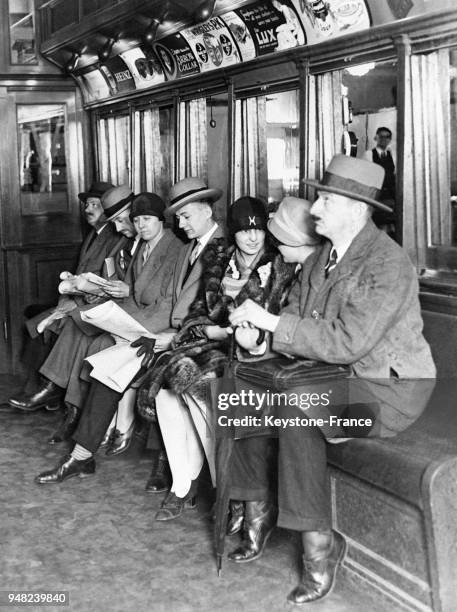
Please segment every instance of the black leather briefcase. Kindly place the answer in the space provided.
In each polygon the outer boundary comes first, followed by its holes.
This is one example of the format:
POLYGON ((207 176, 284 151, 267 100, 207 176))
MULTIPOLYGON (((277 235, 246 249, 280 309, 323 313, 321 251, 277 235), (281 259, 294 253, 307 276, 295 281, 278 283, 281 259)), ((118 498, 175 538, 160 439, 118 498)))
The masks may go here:
POLYGON ((280 356, 269 359, 253 362, 237 362, 235 366, 235 376, 252 384, 282 391, 309 384, 324 381, 331 381, 348 377, 350 373, 350 367, 346 365, 329 364, 313 360, 289 358, 285 356, 280 356))

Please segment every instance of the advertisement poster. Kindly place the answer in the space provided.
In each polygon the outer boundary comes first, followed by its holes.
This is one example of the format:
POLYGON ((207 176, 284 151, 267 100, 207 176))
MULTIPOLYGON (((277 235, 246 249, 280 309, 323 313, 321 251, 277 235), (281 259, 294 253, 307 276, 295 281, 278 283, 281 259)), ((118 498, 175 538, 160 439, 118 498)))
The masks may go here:
POLYGON ((228 66, 234 64, 239 63, 241 59, 239 51, 230 31, 222 19, 215 17, 203 23, 186 29, 180 33, 186 40, 191 48, 202 72, 228 66))
POLYGON ((259 56, 305 44, 306 40, 301 23, 291 3, 286 0, 282 1, 273 0, 269 2, 258 2, 239 9, 235 11, 244 23, 250 33, 255 45, 256 56, 259 56))
POLYGON ((250 61, 256 57, 256 50, 252 36, 246 25, 236 12, 230 11, 222 16, 221 18, 231 33, 241 56, 241 61, 250 61))
POLYGON ((316 44, 327 39, 356 32, 370 27, 370 16, 365 0, 291 0, 301 19, 306 32, 307 44, 316 44))
POLYGON ((117 56, 106 61, 104 65, 101 66, 101 70, 103 70, 109 80, 109 81, 114 93, 121 93, 133 90, 135 89, 135 81, 127 65, 123 60, 121 56, 117 56))
POLYGON ((111 95, 110 88, 103 74, 98 69, 94 69, 79 75, 77 78, 81 86, 85 102, 87 103, 102 99, 107 98, 111 95))
POLYGON ((162 67, 152 50, 138 47, 121 53, 120 55, 127 66, 134 80, 136 89, 141 89, 162 83, 165 79, 162 67))
POLYGON ((175 34, 166 37, 160 40, 160 42, 154 44, 154 50, 158 56, 162 64, 166 79, 171 80, 200 73, 199 63, 196 58, 189 44, 184 37, 179 34, 175 34))

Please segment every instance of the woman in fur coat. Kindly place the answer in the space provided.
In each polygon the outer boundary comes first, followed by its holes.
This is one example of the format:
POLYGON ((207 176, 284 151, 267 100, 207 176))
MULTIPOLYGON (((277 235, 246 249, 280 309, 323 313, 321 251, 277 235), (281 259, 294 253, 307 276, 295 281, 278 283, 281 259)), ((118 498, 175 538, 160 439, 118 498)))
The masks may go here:
MULTIPOLYGON (((296 270, 296 263, 287 263, 270 243, 265 241, 267 215, 263 203, 255 198, 243 197, 234 203, 230 211, 229 228, 235 243, 228 247, 223 240, 207 248, 202 256, 204 270, 199 293, 181 330, 175 338, 174 349, 161 356, 150 372, 140 392, 139 405, 150 411, 155 399, 159 400, 161 393, 180 397, 182 404, 181 412, 175 402, 157 401, 157 414, 168 455, 174 483, 156 516, 156 520, 170 520, 180 515, 184 508, 192 505, 198 476, 203 460, 202 445, 205 450, 212 475, 214 474, 214 430, 208 398, 207 379, 220 375, 228 358, 230 338, 228 317, 233 308, 248 298, 266 307, 272 313, 278 312, 285 301, 296 270), (192 478, 182 478, 189 470, 192 478), (198 441, 196 429, 201 437, 198 441)), ((238 468, 246 461, 253 463, 247 471, 256 475, 249 483, 234 483, 234 494, 237 500, 238 514, 233 508, 229 529, 231 534, 240 531, 244 523, 244 532, 255 531, 259 537, 249 544, 244 562, 258 557, 266 540, 265 533, 271 531, 275 521, 275 508, 271 501, 268 465, 264 456, 272 456, 270 439, 263 437, 235 442, 240 451, 236 453, 238 468)), ((235 332, 238 359, 257 359, 255 347, 248 351, 242 347, 250 345, 250 328, 238 328, 235 332)), ((297 201, 309 217, 309 205, 304 200, 292 199, 297 201)), ((307 236, 308 244, 316 243, 311 231, 307 236)))

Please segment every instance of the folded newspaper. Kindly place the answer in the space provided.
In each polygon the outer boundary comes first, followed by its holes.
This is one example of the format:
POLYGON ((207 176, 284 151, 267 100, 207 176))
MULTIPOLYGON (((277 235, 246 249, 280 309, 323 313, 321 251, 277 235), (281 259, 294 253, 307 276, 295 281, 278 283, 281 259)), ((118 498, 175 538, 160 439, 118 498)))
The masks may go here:
POLYGON ((90 374, 91 377, 120 393, 123 393, 139 370, 141 366, 141 362, 143 358, 136 355, 138 348, 132 348, 128 342, 122 342, 97 353, 85 359, 94 367, 90 374))
POLYGON ((141 336, 155 337, 151 333, 114 302, 110 300, 91 309, 81 312, 81 319, 124 340, 115 345, 85 359, 94 367, 90 376, 111 388, 121 393, 125 390, 141 366, 142 357, 136 355, 138 348, 132 348, 129 343, 141 336))
POLYGON ((80 295, 86 293, 99 296, 105 296, 107 295, 103 288, 106 286, 107 282, 105 279, 91 272, 87 272, 76 276, 67 276, 59 285, 58 289, 60 294, 75 294, 80 295))
POLYGON ((141 336, 155 337, 154 334, 150 333, 145 327, 138 322, 129 314, 113 301, 109 300, 90 309, 81 312, 81 319, 101 329, 131 342, 141 336))

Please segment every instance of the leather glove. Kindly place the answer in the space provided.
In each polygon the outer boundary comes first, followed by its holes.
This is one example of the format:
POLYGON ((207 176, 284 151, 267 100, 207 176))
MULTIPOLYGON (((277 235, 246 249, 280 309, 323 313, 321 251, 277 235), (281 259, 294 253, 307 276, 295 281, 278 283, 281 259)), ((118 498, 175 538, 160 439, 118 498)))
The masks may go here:
POLYGON ((139 348, 136 354, 139 357, 145 355, 141 363, 141 367, 147 369, 151 366, 153 361, 155 352, 154 348, 155 348, 156 339, 142 336, 130 344, 133 348, 139 347, 139 348))

